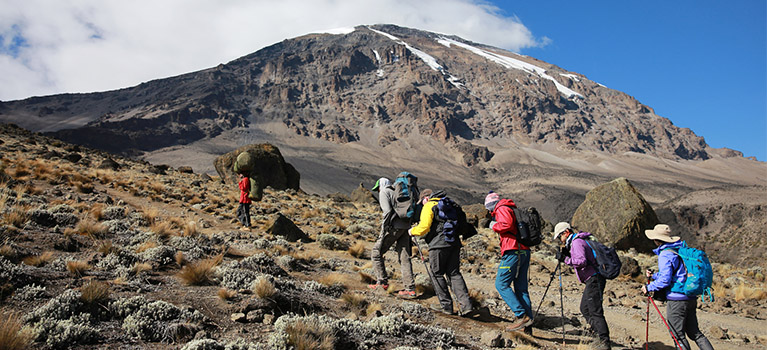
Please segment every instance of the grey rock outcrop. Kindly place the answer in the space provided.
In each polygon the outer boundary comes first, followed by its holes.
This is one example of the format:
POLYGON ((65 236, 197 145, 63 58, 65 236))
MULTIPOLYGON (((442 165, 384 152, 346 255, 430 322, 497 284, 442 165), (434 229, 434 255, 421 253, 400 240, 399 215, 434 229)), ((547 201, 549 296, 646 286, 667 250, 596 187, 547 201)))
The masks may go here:
POLYGON ((256 166, 250 175, 255 177, 257 183, 259 188, 251 189, 251 191, 262 191, 265 187, 269 186, 277 190, 282 190, 289 189, 300 190, 300 175, 293 166, 286 162, 282 156, 278 148, 268 143, 263 144, 253 144, 244 146, 216 158, 214 164, 216 170, 223 182, 236 184, 238 180, 233 168, 235 160, 240 153, 248 151, 254 157, 256 166))
POLYGON ((626 178, 619 178, 601 185, 588 192, 584 201, 576 210, 573 216, 571 224, 581 231, 592 232, 602 243, 614 245, 616 249, 625 250, 633 247, 642 252, 650 252, 655 246, 644 234, 644 230, 653 228, 658 222, 656 214, 644 198, 626 178))

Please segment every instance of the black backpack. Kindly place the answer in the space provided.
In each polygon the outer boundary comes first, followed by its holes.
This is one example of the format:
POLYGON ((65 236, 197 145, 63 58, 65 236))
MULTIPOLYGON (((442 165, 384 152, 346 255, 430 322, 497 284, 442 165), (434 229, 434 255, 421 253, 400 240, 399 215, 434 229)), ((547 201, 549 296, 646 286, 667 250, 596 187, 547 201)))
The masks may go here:
POLYGON ((581 238, 589 245, 593 253, 597 263, 596 268, 598 273, 607 279, 613 279, 620 275, 622 264, 618 255, 615 249, 611 247, 608 247, 601 243, 596 241, 581 238))
POLYGON ((449 243, 453 243, 459 235, 464 239, 467 239, 477 234, 477 230, 467 221, 465 213, 460 206, 448 197, 442 197, 434 207, 435 209, 435 218, 441 222, 443 229, 445 242, 449 243))
POLYGON ((542 220, 538 212, 534 207, 524 208, 511 207, 517 224, 518 238, 520 243, 528 247, 532 247, 541 243, 543 238, 542 229, 542 220))

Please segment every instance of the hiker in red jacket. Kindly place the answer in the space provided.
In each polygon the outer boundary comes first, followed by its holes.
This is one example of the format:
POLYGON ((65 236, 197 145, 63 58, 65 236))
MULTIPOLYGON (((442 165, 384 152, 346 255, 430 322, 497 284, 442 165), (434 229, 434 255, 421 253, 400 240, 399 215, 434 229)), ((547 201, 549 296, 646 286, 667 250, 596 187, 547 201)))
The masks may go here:
POLYGON ((495 284, 498 292, 514 314, 517 319, 506 330, 513 331, 521 329, 528 334, 532 334, 533 315, 528 290, 528 274, 530 263, 530 248, 518 242, 518 233, 516 221, 512 208, 517 206, 511 199, 501 199, 497 193, 490 191, 484 202, 486 208, 494 218, 489 227, 500 236, 501 260, 498 267, 495 284))
POLYGON ((239 199, 239 206, 237 210, 237 216, 239 221, 243 226, 240 230, 249 231, 251 223, 250 220, 250 213, 249 215, 251 201, 249 197, 250 189, 250 179, 246 176, 242 174, 238 174, 239 179, 239 188, 241 192, 239 199))

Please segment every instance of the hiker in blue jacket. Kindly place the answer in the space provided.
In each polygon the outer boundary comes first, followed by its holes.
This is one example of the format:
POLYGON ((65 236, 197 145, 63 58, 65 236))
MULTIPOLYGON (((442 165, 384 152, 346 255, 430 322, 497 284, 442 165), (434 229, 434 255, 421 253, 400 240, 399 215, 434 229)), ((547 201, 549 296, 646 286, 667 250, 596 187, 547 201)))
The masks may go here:
POLYGON ((651 230, 645 230, 646 236, 655 242, 658 247, 652 251, 658 256, 658 272, 654 274, 648 269, 645 275, 653 281, 642 288, 642 293, 655 292, 655 300, 667 300, 666 316, 669 324, 680 344, 686 349, 691 349, 685 335, 694 340, 701 350, 713 350, 712 345, 699 328, 696 313, 697 298, 688 296, 682 293, 672 292, 671 289, 674 284, 684 284, 687 277, 687 271, 682 260, 674 251, 686 246, 685 241, 680 240, 680 236, 671 236, 670 226, 663 224, 658 224, 651 230))

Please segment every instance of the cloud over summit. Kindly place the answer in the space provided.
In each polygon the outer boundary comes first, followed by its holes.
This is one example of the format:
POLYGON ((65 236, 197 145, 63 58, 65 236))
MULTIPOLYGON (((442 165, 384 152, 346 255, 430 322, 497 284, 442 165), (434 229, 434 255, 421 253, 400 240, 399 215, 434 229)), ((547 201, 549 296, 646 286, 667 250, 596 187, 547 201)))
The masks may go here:
POLYGON ((4 9, 0 14, 0 100, 22 99, 30 96, 69 92, 92 92, 132 86, 148 80, 172 76, 211 67, 237 58, 284 39, 332 28, 369 24, 386 23, 457 35, 469 40, 517 51, 524 48, 545 45, 547 38, 536 38, 517 18, 504 15, 498 8, 479 0, 426 0, 415 2, 403 0, 319 0, 315 1, 287 0, 282 2, 237 0, 223 2, 200 0, 129 1, 71 0, 54 1, 32 0, 0 0, 4 9))

